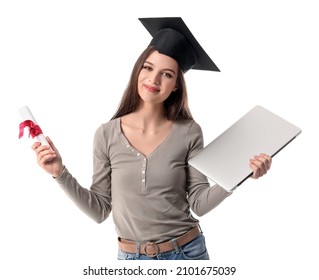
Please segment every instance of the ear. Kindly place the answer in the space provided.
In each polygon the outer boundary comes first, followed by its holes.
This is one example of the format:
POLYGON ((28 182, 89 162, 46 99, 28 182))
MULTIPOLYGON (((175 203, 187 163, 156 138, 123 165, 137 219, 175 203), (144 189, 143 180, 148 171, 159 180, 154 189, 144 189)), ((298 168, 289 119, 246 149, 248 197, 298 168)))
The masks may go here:
POLYGON ((173 90, 172 89, 173 92, 177 91, 178 87, 177 84, 173 90))

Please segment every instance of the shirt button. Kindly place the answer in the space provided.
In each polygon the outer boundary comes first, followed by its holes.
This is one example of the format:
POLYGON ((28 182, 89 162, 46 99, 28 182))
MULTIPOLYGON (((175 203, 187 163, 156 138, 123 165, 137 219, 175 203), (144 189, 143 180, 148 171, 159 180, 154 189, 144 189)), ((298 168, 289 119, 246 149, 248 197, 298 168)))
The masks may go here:
POLYGON ((137 156, 140 156, 140 153, 137 153, 137 156))
POLYGON ((143 184, 145 181, 145 179, 142 179, 143 184))

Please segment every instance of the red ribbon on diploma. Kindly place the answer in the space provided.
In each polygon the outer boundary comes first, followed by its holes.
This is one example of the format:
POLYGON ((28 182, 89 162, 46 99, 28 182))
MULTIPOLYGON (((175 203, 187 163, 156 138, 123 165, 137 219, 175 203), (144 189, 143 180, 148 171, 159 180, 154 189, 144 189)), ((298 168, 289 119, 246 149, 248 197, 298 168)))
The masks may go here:
POLYGON ((29 137, 32 136, 32 138, 33 138, 40 134, 44 134, 43 133, 40 127, 34 123, 34 122, 30 120, 27 120, 23 122, 19 125, 19 139, 23 136, 25 127, 29 127, 29 137))

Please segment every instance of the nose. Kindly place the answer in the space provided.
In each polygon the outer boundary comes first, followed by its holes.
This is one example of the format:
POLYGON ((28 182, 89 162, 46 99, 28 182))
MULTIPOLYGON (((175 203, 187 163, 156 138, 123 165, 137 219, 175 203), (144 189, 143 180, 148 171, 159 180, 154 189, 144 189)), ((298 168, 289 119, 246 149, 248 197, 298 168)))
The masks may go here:
POLYGON ((159 85, 160 83, 160 73, 157 73, 153 72, 150 76, 150 77, 149 79, 151 84, 159 85))

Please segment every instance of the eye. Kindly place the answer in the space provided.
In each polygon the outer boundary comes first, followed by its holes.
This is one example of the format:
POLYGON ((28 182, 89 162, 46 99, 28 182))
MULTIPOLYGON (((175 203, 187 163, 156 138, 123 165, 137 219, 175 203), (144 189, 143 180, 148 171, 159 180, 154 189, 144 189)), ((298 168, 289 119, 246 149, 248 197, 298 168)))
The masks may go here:
POLYGON ((145 65, 144 64, 143 69, 148 71, 152 71, 152 67, 148 65, 145 65))
POLYGON ((172 78, 173 77, 170 73, 166 72, 163 72, 162 75, 168 78, 172 78))

